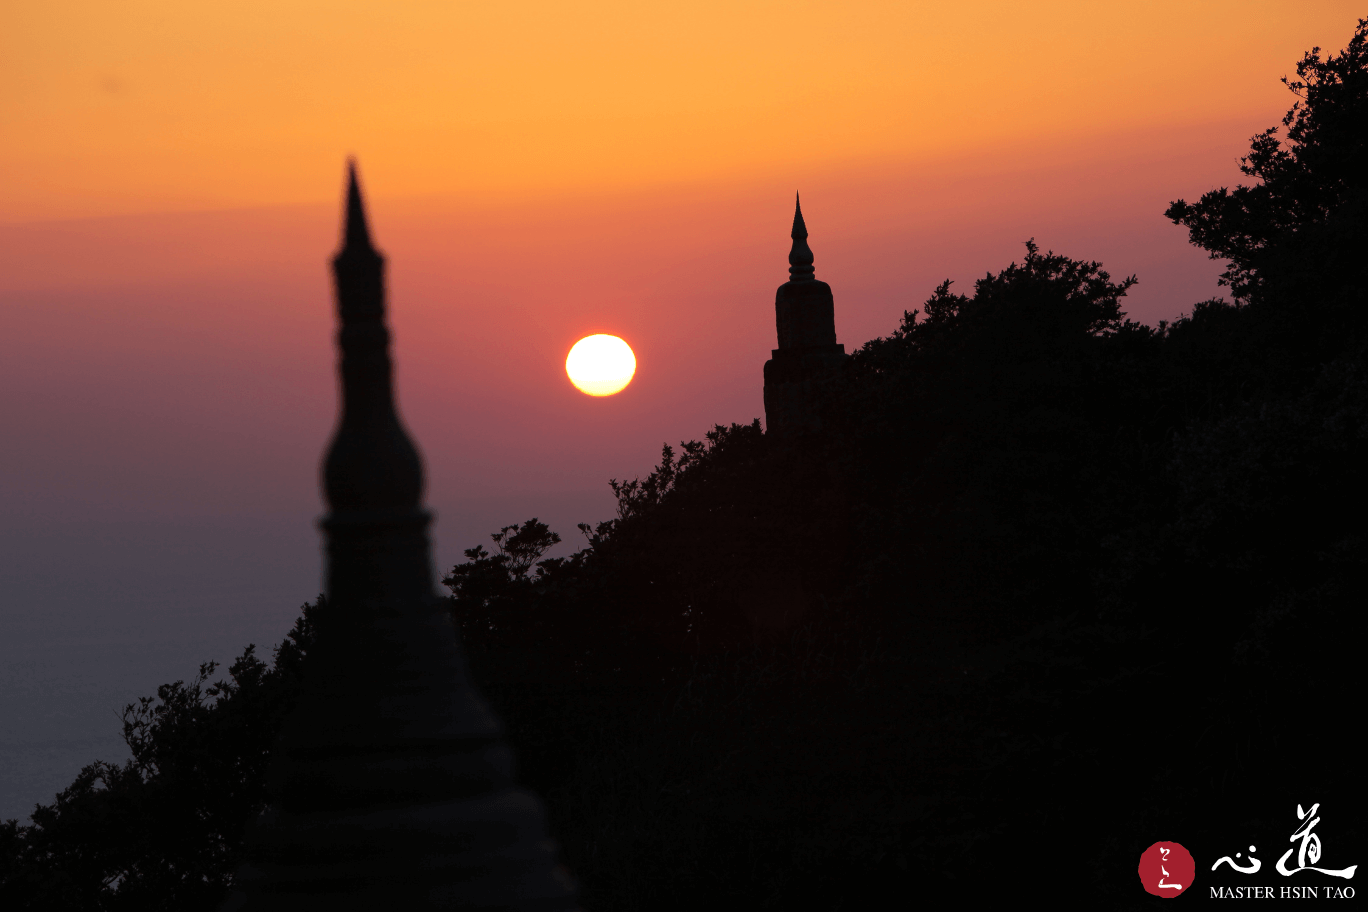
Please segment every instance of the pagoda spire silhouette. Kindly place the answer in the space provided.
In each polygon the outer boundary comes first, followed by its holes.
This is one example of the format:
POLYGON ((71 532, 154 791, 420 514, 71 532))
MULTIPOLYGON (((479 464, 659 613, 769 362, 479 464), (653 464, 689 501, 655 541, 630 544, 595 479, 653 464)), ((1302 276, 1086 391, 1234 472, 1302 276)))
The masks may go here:
POLYGON ((821 385, 846 358, 843 344, 837 344, 834 322, 834 301, 830 285, 815 278, 814 257, 808 242, 808 232, 801 209, 801 199, 795 194, 795 211, 791 233, 792 246, 788 256, 790 280, 777 288, 775 306, 778 347, 764 366, 764 397, 767 433, 780 433, 819 429, 822 423, 816 405, 821 385))
POLYGON ((513 756, 497 720, 472 687, 451 617, 434 590, 427 531, 431 516, 422 507, 422 460, 396 414, 385 312, 384 261, 371 242, 354 163, 349 167, 343 247, 333 260, 339 321, 341 418, 323 465, 323 486, 330 510, 321 523, 327 546, 327 600, 303 672, 303 692, 285 725, 268 785, 271 803, 249 832, 242 866, 223 910, 453 909, 570 910, 576 907, 573 887, 556 858, 539 799, 514 785, 513 756))

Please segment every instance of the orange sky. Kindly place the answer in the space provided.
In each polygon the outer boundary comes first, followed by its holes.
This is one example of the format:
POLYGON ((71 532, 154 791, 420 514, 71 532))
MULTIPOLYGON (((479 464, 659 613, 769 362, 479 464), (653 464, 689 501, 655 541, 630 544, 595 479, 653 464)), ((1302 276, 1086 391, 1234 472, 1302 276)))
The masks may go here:
POLYGON ((4 5, 0 28, 0 222, 329 201, 335 194, 338 161, 359 154, 376 198, 439 194, 498 199, 783 175, 792 183, 834 165, 930 161, 1003 143, 1084 142, 1118 131, 1153 130, 1158 143, 1172 126, 1235 118, 1284 105, 1277 80, 1309 46, 1342 47, 1361 5, 1337 0, 1163 0, 1141 3, 863 0, 669 3, 521 0, 493 3, 242 0, 232 3, 179 3, 162 0, 48 0, 4 5))
MULTIPOLYGON (((715 421, 747 421, 762 414, 760 368, 774 343, 773 288, 783 280, 793 188, 802 187, 819 275, 835 288, 838 338, 850 350, 888 331, 944 277, 968 284, 1020 256, 1024 239, 1141 279, 1126 305, 1138 320, 1172 319, 1215 291, 1217 269, 1161 216, 1168 201, 1240 179, 1235 165, 1253 133, 1276 122, 1292 99, 1278 81, 1313 44, 1338 50, 1353 31, 1349 2, 1155 2, 1128 6, 1077 2, 454 3, 242 2, 231 4, 53 0, 6 6, 0 26, 0 303, 11 354, 0 363, 0 417, 14 433, 0 498, 30 515, 55 510, 235 511, 315 504, 314 463, 333 417, 330 282, 323 265, 335 245, 344 157, 356 153, 379 245, 388 253, 402 406, 428 456, 435 503, 487 496, 504 522, 518 518, 498 498, 595 491, 581 512, 607 511, 605 479, 649 471, 661 441, 698 437, 715 421), (624 336, 638 353, 638 377, 623 395, 589 403, 563 377, 564 354, 577 338, 598 331, 624 336)), ((480 517, 457 540, 484 533, 480 517)))
POLYGON ((378 243, 388 255, 402 407, 428 457, 432 500, 464 526, 452 536, 462 545, 542 498, 582 492, 561 522, 603 518, 611 507, 604 481, 649 471, 661 441, 699 437, 712 424, 761 416, 760 368, 774 344, 773 288, 784 280, 793 188, 802 187, 818 274, 835 288, 838 339, 850 349, 889 331, 945 277, 966 286, 1020 256, 1024 239, 1141 279, 1126 305, 1138 320, 1172 319, 1214 292, 1217 268, 1161 215, 1168 201, 1240 179, 1235 166, 1252 133, 1276 122, 1292 99, 1278 81, 1313 44, 1338 50, 1353 31, 1348 2, 958 3, 267 3, 53 2, 6 5, 0 25, 0 303, 11 354, 0 362, 0 417, 13 432, 0 498, 23 515, 139 510, 153 515, 316 506, 315 463, 333 419, 330 280, 324 265, 336 242, 344 158, 356 153, 378 243), (623 335, 638 353, 638 377, 623 395, 590 402, 570 388, 562 369, 570 344, 593 331, 623 335), (487 497, 489 517, 458 506, 487 497))

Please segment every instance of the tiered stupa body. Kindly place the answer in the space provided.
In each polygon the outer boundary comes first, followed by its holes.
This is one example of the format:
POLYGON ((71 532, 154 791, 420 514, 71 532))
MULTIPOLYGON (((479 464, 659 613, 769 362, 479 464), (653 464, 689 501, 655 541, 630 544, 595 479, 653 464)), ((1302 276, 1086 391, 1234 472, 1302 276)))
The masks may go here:
POLYGON ((383 258, 372 248, 354 171, 350 174, 344 246, 333 262, 340 322, 342 418, 324 464, 324 488, 331 511, 322 524, 327 542, 327 605, 304 670, 304 692, 286 724, 270 784, 272 803, 249 834, 247 854, 224 910, 478 909, 569 910, 576 908, 573 887, 557 862, 539 800, 513 784, 513 759, 497 721, 470 685, 453 623, 433 587, 420 457, 395 413, 384 301, 383 258))
POLYGON ((807 241, 808 234, 801 211, 800 201, 796 201, 795 213, 791 235, 793 242, 789 258, 790 280, 777 289, 775 303, 778 345, 764 367, 764 401, 768 433, 780 433, 819 429, 822 420, 815 407, 821 385, 846 359, 844 346, 836 342, 833 295, 829 284, 815 279, 814 258, 807 241))

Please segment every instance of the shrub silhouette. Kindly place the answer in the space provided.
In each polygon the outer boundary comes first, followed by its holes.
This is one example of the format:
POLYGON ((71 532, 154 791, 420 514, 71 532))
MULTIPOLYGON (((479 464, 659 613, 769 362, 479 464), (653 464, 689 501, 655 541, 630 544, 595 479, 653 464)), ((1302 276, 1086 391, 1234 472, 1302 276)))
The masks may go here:
POLYGON ((123 709, 123 737, 133 756, 123 766, 97 761, 87 766, 51 805, 39 805, 26 827, 11 819, 0 826, 0 895, 8 908, 95 910, 174 910, 216 907, 238 862, 244 828, 265 806, 265 774, 280 726, 293 704, 300 672, 320 614, 326 614, 326 601, 321 595, 316 603, 303 605, 300 617, 267 666, 249 645, 229 668, 229 679, 210 683, 217 663, 202 664, 195 679, 160 686, 156 698, 145 697, 123 709))

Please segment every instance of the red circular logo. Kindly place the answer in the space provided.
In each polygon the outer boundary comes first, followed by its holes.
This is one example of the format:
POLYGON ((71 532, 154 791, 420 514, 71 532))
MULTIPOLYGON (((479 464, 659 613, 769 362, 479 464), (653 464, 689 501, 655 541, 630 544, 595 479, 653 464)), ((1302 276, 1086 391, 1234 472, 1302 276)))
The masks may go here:
POLYGON ((1195 863, 1189 852, 1181 845, 1175 842, 1155 842, 1141 855, 1138 867, 1138 873, 1145 890, 1153 895, 1169 898, 1179 895, 1191 885, 1195 876, 1195 863))

